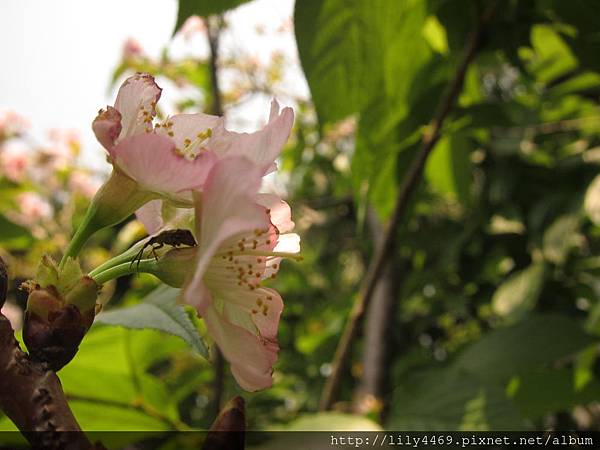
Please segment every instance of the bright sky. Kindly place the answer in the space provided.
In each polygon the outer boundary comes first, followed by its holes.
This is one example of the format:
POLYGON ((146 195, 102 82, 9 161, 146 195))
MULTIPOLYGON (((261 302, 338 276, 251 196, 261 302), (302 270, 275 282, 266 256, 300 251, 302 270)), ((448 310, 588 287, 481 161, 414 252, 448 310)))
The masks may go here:
MULTIPOLYGON (((78 130, 83 139, 85 164, 99 167, 103 165, 104 155, 97 145, 91 129, 91 123, 100 107, 113 103, 114 93, 108 91, 109 78, 119 59, 123 42, 129 37, 135 38, 149 55, 157 56, 170 39, 176 18, 177 0, 104 0, 99 2, 70 0, 3 0, 0 11, 0 60, 4 63, 0 75, 0 109, 11 109, 24 115, 32 124, 32 134, 40 139, 48 128, 68 128, 78 130)), ((232 33, 224 39, 224 47, 232 46, 243 47, 261 59, 267 59, 274 49, 279 49, 296 59, 295 45, 292 34, 276 41, 256 34, 255 23, 261 23, 274 30, 292 15, 293 0, 257 0, 239 8, 229 17, 232 33)), ((247 107, 242 113, 262 119, 268 115, 268 99, 260 99, 247 107)), ((298 67, 290 88, 306 94, 307 87, 298 67)), ((179 36, 172 44, 173 54, 181 54, 190 51, 179 36)))

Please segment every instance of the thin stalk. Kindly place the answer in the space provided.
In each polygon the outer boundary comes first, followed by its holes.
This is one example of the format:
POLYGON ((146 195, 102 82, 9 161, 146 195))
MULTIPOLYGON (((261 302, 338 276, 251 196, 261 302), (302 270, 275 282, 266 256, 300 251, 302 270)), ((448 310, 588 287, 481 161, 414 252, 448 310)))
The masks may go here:
POLYGON ((72 238, 60 262, 59 267, 61 270, 69 257, 75 258, 87 241, 95 231, 91 226, 91 221, 94 215, 94 210, 93 205, 90 205, 81 224, 79 226, 72 238))
POLYGON ((156 265, 155 259, 146 259, 133 263, 129 262, 123 263, 109 268, 101 272, 95 274, 94 276, 90 275, 97 284, 101 285, 107 282, 120 277, 138 273, 152 273, 156 265))
POLYGON ((92 270, 88 275, 93 278, 100 273, 105 271, 111 268, 126 262, 131 262, 136 255, 138 255, 141 248, 147 241, 149 238, 138 242, 124 252, 106 261, 99 266, 92 270))

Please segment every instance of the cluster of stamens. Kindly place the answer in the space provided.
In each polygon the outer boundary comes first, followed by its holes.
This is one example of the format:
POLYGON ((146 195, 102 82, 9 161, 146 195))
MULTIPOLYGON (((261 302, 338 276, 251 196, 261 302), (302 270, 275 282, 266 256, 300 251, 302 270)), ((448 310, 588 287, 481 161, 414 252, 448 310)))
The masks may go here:
POLYGON ((140 105, 140 115, 141 113, 143 123, 146 125, 145 132, 148 133, 152 132, 152 125, 153 119, 156 114, 156 101, 150 102, 150 110, 147 110, 144 105, 140 105))
MULTIPOLYGON (((225 266, 226 269, 234 272, 238 286, 245 286, 252 291, 256 290, 260 285, 261 279, 265 269, 264 264, 268 264, 268 256, 271 256, 270 248, 265 249, 265 255, 253 255, 253 253, 258 252, 266 246, 268 247, 273 243, 269 237, 265 238, 269 231, 268 229, 255 229, 252 238, 243 237, 225 253, 221 255, 222 259, 230 263, 225 266)), ((278 264, 273 264, 270 268, 277 270, 278 264)), ((270 277, 275 279, 275 273, 270 277)))

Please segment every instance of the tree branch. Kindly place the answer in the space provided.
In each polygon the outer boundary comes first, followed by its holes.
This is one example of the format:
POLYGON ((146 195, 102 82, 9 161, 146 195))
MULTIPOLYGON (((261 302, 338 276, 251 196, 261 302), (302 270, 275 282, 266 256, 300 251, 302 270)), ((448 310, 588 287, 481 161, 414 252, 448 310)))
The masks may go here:
MULTIPOLYGON (((212 92, 213 96, 212 109, 211 113, 218 116, 224 115, 218 72, 219 43, 223 19, 221 16, 207 18, 207 30, 210 52, 209 66, 210 66, 212 92)), ((225 361, 223 356, 219 349, 215 346, 213 350, 213 356, 214 376, 213 385, 212 414, 215 418, 220 412, 224 391, 225 361)))
POLYGON ((351 345, 358 331, 359 324, 370 301, 379 278, 395 245, 396 230, 403 216, 412 195, 419 183, 427 159, 440 137, 443 124, 462 89, 465 75, 469 65, 474 58, 480 43, 483 30, 491 18, 497 2, 493 2, 481 15, 476 26, 467 43, 463 56, 454 76, 448 87, 446 94, 439 103, 428 131, 424 135, 422 145, 401 184, 393 213, 386 231, 382 244, 375 252, 370 265, 339 342, 334 356, 332 373, 326 381, 320 403, 320 410, 327 410, 331 408, 341 380, 341 376, 344 371, 350 355, 351 345))
MULTIPOLYGON (((99 443, 94 447, 82 431, 69 407, 60 382, 55 372, 48 369, 46 364, 33 360, 21 350, 14 336, 14 332, 8 319, 0 313, 0 407, 15 424, 35 449, 57 449, 78 450, 101 449, 99 443)), ((7 292, 8 277, 5 264, 0 257, 0 308, 4 303, 7 292)))

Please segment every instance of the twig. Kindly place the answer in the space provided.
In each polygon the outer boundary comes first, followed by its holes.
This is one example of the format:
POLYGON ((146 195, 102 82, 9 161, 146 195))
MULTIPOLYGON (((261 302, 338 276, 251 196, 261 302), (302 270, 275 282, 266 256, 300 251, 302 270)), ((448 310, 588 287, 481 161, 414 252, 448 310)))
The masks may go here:
MULTIPOLYGON (((224 116, 223 106, 220 88, 218 68, 219 48, 219 41, 223 19, 221 16, 207 18, 207 25, 210 54, 209 63, 210 67, 212 92, 213 96, 212 109, 212 113, 218 116, 224 116)), ((213 353, 214 379, 212 388, 213 394, 211 411, 214 418, 220 413, 224 389, 225 363, 222 353, 215 345, 213 353)))
MULTIPOLYGON (((103 448, 98 443, 95 447, 83 433, 69 407, 60 382, 55 372, 48 369, 46 364, 32 359, 25 353, 20 348, 8 319, 0 313, 0 407, 15 424, 34 448, 43 449, 89 450, 103 448)), ((0 308, 5 302, 8 278, 5 263, 0 258, 0 308)))
POLYGON ((443 124, 462 89, 465 74, 478 49, 484 27, 491 18, 497 2, 493 2, 481 15, 476 28, 471 35, 468 41, 461 61, 451 82, 448 87, 447 93, 439 103, 428 131, 424 135, 422 145, 401 184, 393 213, 386 231, 383 243, 375 252, 359 293, 357 297, 337 347, 332 364, 333 368, 332 373, 326 381, 320 403, 320 410, 327 410, 331 408, 344 370, 350 355, 351 344, 357 334, 360 321, 371 298, 378 280, 394 247, 396 230, 402 218, 410 199, 420 180, 427 159, 440 137, 443 124))

